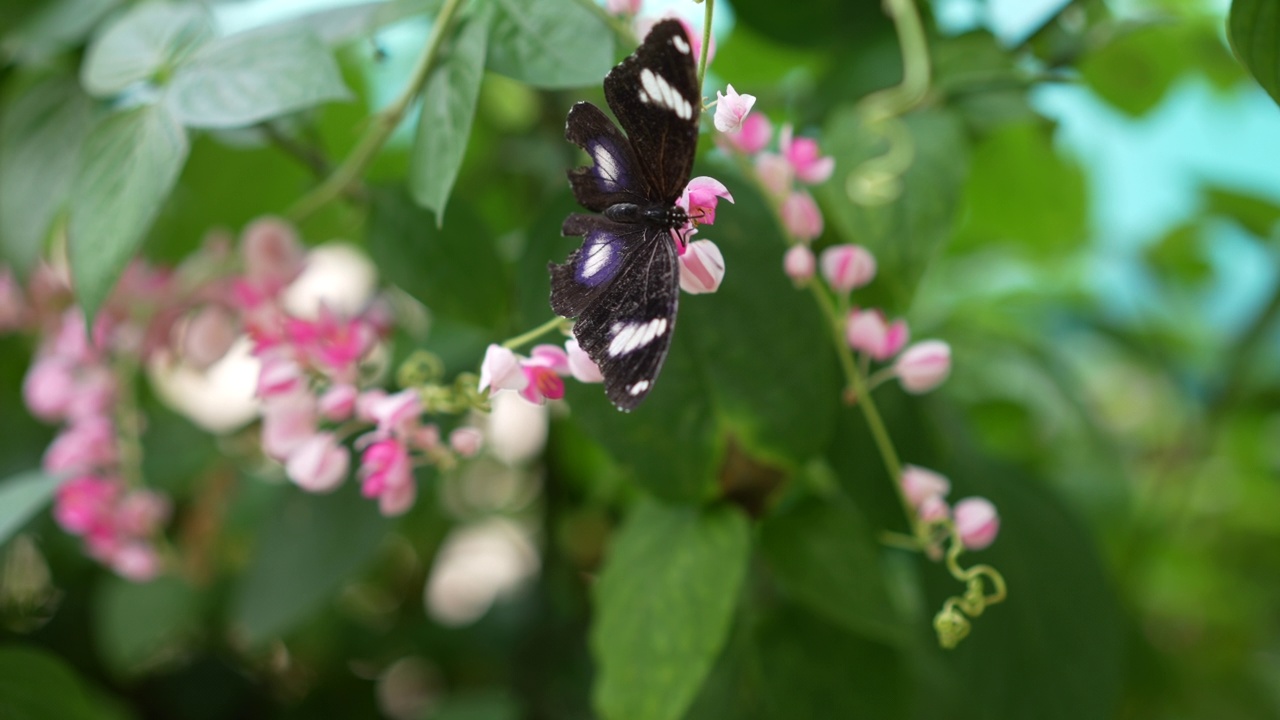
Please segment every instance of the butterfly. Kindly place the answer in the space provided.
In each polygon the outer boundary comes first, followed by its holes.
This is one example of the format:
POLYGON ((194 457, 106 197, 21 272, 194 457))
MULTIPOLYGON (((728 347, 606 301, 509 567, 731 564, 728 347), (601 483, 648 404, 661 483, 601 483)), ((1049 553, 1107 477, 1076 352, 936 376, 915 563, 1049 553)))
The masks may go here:
POLYGON ((690 220, 687 214, 676 202, 689 180, 696 150, 701 99, 691 42, 679 20, 665 20, 655 25, 635 52, 610 71, 603 81, 605 99, 625 132, 625 137, 598 106, 580 101, 568 113, 565 137, 588 153, 593 164, 569 171, 570 185, 580 205, 598 214, 570 214, 561 228, 565 236, 583 236, 582 245, 562 264, 550 263, 552 310, 561 316, 577 318, 572 330, 579 344, 600 368, 607 396, 618 409, 629 412, 640 404, 652 389, 670 348, 679 297, 678 231, 690 220))

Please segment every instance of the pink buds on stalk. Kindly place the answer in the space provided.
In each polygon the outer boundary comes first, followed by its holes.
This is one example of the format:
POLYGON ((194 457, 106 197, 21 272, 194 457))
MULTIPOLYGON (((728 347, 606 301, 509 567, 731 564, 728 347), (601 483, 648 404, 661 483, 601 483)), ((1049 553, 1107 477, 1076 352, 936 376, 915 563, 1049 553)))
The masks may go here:
POLYGON ((916 394, 927 392, 939 386, 949 375, 951 364, 951 348, 946 342, 938 340, 927 340, 914 344, 905 350, 894 365, 895 372, 903 388, 909 393, 916 394))
POLYGON ((839 293, 845 293, 868 284, 875 277, 877 266, 874 258, 869 251, 858 245, 844 244, 828 247, 822 252, 819 260, 823 276, 832 289, 839 293))

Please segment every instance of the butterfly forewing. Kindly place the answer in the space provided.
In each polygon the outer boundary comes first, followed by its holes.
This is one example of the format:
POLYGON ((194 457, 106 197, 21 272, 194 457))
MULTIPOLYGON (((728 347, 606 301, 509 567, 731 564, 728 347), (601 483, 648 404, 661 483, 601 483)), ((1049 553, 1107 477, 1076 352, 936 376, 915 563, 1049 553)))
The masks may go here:
POLYGON ((593 164, 573 170, 568 174, 576 199, 586 208, 599 212, 616 203, 645 204, 644 185, 630 144, 609 118, 596 106, 588 102, 579 102, 571 109, 566 122, 566 138, 584 150, 592 160, 593 164))
POLYGON ((629 138, 636 157, 641 160, 641 169, 652 201, 674 202, 689 179, 696 149, 701 100, 690 39, 679 21, 670 19, 657 23, 637 51, 613 69, 604 80, 604 92, 609 106, 629 138))

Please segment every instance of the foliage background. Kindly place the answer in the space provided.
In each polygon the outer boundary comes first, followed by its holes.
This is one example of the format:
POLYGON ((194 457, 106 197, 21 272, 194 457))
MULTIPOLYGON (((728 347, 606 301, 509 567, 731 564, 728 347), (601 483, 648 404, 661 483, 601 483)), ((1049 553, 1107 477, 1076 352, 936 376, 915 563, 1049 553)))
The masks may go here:
MULTIPOLYGON (((819 191, 828 226, 821 243, 858 242, 878 254, 882 275, 865 297, 954 346, 955 373, 940 392, 913 399, 888 386, 877 395, 901 456, 949 475, 959 496, 984 494, 1001 509, 1002 537, 978 558, 1001 569, 1011 590, 956 651, 938 649, 929 618, 956 586, 939 565, 875 541, 905 522, 858 410, 840 404, 837 366, 815 305, 779 272, 784 245, 759 196, 709 146, 700 162, 736 194, 712 230, 730 269, 719 294, 683 299, 680 331, 658 390, 635 415, 616 414, 595 386, 570 387, 569 412, 553 412, 546 452, 512 467, 491 459, 453 474, 420 476, 426 491, 409 516, 389 522, 351 492, 307 497, 250 460, 242 436, 211 438, 145 392, 147 480, 179 500, 172 536, 185 558, 180 574, 135 586, 101 571, 38 509, 49 490, 30 474, 51 434, 25 414, 18 391, 33 348, 19 337, 0 340, 0 533, 0 716, 89 717, 771 718, 1259 718, 1280 716, 1280 514, 1280 397, 1276 221, 1280 214, 1280 117, 1226 44, 1226 3, 1191 0, 944 2, 923 5, 935 74, 928 102, 906 119, 917 152, 898 202, 873 215, 847 201, 839 177, 869 153, 852 110, 857 100, 901 77, 895 30, 876 2, 720 0, 709 89, 730 81, 776 121, 789 120, 837 157, 837 178, 819 191), (531 528, 540 564, 531 580, 467 625, 442 624, 424 609, 423 589, 450 534, 497 516, 531 528), (462 492, 488 476, 528 491, 492 496, 462 492)), ((192 252, 207 229, 286 211, 319 180, 273 134, 316 148, 332 163, 350 155, 372 112, 395 100, 441 3, 396 1, 374 15, 335 11, 281 22, 271 43, 222 50, 220 63, 289 82, 232 108, 200 107, 201 96, 124 111, 104 100, 158 69, 125 59, 94 76, 86 43, 124 9, 114 0, 64 0, 0 8, 0 245, 9 264, 28 268, 47 238, 91 226, 98 242, 69 252, 85 302, 100 300, 132 249, 171 263, 192 252), (128 182, 129 207, 103 207, 103 183, 128 182)), ((456 61, 438 82, 463 100, 423 108, 454 127, 476 97, 470 135, 407 121, 368 168, 365 202, 329 202, 300 225, 313 242, 341 236, 366 247, 381 275, 429 308, 430 330, 397 336, 397 357, 421 346, 441 355, 451 373, 475 370, 484 348, 548 318, 546 263, 571 249, 557 228, 572 204, 562 172, 577 159, 563 137, 564 115, 625 52, 603 21, 571 0, 476 0, 466 22, 492 21, 489 37, 451 45, 448 56, 485 60, 482 76, 456 61), (441 188, 443 157, 458 165, 456 186, 441 188)), ((1273 96, 1280 20, 1266 2, 1235 2, 1237 50, 1273 96)), ((244 21, 246 5, 215 5, 219 26, 190 25, 165 52, 244 21)))

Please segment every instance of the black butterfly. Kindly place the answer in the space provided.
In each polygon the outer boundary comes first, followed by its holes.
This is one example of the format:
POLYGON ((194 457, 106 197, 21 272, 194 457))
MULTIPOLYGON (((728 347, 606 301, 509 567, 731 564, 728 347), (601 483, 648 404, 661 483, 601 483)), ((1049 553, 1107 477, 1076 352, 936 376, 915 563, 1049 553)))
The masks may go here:
POLYGON ((562 226, 563 235, 584 237, 583 245, 559 265, 551 263, 551 306, 558 315, 577 318, 573 332, 580 345, 602 370, 607 396, 622 411, 634 409, 651 391, 670 347, 679 296, 679 272, 677 250, 672 231, 682 229, 689 217, 676 203, 690 177, 696 148, 701 101, 691 42, 679 20, 665 20, 655 25, 636 52, 610 71, 602 83, 607 103, 628 135, 624 136, 599 108, 588 102, 578 102, 568 114, 565 137, 586 151, 594 163, 569 171, 570 184, 580 204, 602 215, 570 214, 562 226))

